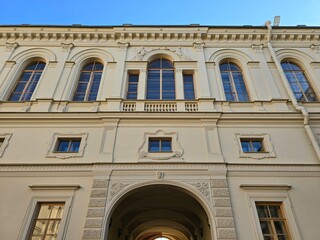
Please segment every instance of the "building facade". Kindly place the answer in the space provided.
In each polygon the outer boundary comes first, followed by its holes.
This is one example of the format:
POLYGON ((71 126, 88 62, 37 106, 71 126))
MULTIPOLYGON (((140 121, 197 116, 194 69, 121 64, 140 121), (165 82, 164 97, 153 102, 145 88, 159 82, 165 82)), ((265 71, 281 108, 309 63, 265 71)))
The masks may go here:
POLYGON ((202 26, 137 26, 127 25, 110 27, 64 26, 0 26, 0 165, 1 239, 134 240, 244 240, 267 239, 319 240, 320 192, 320 151, 319 147, 320 127, 320 27, 272 27, 268 21, 265 26, 224 27, 202 26))

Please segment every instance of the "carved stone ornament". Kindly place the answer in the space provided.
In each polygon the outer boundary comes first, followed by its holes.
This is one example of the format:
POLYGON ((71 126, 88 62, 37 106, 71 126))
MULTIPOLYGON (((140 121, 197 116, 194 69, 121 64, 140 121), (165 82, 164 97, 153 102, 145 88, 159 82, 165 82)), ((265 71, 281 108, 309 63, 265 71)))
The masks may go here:
POLYGON ((143 143, 142 144, 138 150, 138 157, 141 159, 162 160, 174 159, 178 159, 182 160, 183 150, 178 141, 178 136, 177 132, 166 132, 162 130, 158 130, 158 131, 153 133, 151 132, 146 132, 144 135, 143 143), (168 152, 149 152, 148 147, 149 142, 149 138, 171 138, 171 145, 172 151, 168 152))
POLYGON ((176 53, 180 58, 181 59, 179 60, 186 61, 192 60, 189 54, 188 53, 186 48, 183 48, 179 47, 177 48, 170 48, 169 50, 176 53))
POLYGON ((119 194, 123 189, 129 185, 128 183, 124 183, 119 182, 115 183, 112 183, 110 189, 110 195, 109 200, 113 199, 117 194, 118 196, 118 192, 119 194))
POLYGON ((320 53, 320 44, 312 44, 311 43, 310 48, 317 53, 320 53))
POLYGON ((157 172, 156 176, 158 180, 163 180, 164 178, 164 174, 166 174, 162 171, 158 171, 160 172, 157 172))
POLYGON ((262 44, 252 44, 251 47, 252 48, 254 52, 258 53, 262 53, 263 51, 264 45, 262 44))
POLYGON ((129 46, 130 45, 129 42, 118 42, 118 46, 122 51, 126 50, 129 46))
POLYGON ((74 46, 74 44, 72 43, 61 43, 61 48, 62 46, 63 51, 67 52, 71 51, 71 50, 74 46))
POLYGON ((6 46, 7 51, 12 51, 10 52, 14 51, 18 46, 19 48, 19 44, 17 42, 9 43, 11 42, 6 42, 5 46, 6 46))
POLYGON ((193 183, 188 183, 191 185, 199 192, 208 200, 209 203, 210 201, 210 192, 209 183, 205 182, 197 182, 193 183))
POLYGON ((205 45, 205 43, 203 42, 194 42, 193 44, 194 48, 198 51, 203 50, 203 49, 205 45))

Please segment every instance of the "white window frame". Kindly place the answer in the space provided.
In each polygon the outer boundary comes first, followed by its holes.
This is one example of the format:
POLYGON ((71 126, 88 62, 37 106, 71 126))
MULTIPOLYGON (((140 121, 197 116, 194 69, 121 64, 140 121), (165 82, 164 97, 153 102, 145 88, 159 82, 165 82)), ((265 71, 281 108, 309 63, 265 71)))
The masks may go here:
POLYGON ((79 134, 71 133, 54 133, 51 143, 50 143, 48 151, 46 157, 49 158, 54 158, 65 159, 72 158, 83 157, 85 149, 87 145, 87 141, 88 133, 77 133, 79 134), (77 138, 81 139, 80 143, 79 150, 78 152, 56 152, 57 144, 59 144, 59 139, 74 139, 77 138))
POLYGON ((292 187, 288 185, 256 185, 240 185, 240 188, 244 190, 247 198, 247 201, 254 228, 255 235, 257 240, 264 240, 261 228, 257 210, 255 202, 280 202, 286 222, 289 233, 292 240, 302 240, 296 221, 296 219, 292 211, 292 205, 289 198, 289 191, 292 187))
POLYGON ((0 134, 0 139, 2 138, 5 140, 2 143, 1 147, 0 148, 0 157, 2 157, 5 151, 9 144, 9 142, 12 136, 12 133, 2 133, 4 134, 0 134))
POLYGON ((267 158, 275 158, 276 156, 275 150, 270 138, 269 134, 265 133, 237 133, 236 132, 235 137, 236 144, 238 148, 239 157, 242 158, 262 159, 267 158), (249 139, 247 140, 254 139, 261 139, 263 144, 264 150, 263 152, 244 152, 242 148, 241 141, 243 139, 249 139))
POLYGON ((58 233, 57 240, 62 240, 66 238, 66 234, 69 220, 72 209, 72 204, 74 196, 76 190, 80 188, 80 185, 33 185, 28 187, 33 191, 33 196, 31 199, 26 212, 24 221, 21 228, 18 239, 28 239, 33 229, 33 225, 35 220, 37 216, 39 204, 44 203, 49 203, 64 202, 64 210, 62 218, 60 222, 58 233))

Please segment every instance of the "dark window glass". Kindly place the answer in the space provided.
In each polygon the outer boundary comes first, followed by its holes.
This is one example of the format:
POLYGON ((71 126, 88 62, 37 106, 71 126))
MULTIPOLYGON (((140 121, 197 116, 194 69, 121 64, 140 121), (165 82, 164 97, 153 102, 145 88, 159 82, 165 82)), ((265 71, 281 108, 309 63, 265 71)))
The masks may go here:
POLYGON ((249 101, 249 97, 247 91, 242 74, 241 70, 238 66, 233 63, 229 62, 220 65, 220 71, 224 89, 227 102, 228 101, 237 101, 244 102, 249 101))
POLYGON ((39 62, 34 62, 29 65, 24 69, 20 78, 16 84, 8 100, 11 101, 25 101, 30 100, 33 93, 37 85, 46 64, 43 62, 37 61, 39 62))
POLYGON ((183 74, 184 93, 184 98, 190 100, 191 100, 195 99, 194 88, 193 75, 191 74, 183 74))
POLYGON ((75 94, 74 93, 73 101, 95 101, 97 97, 103 69, 103 64, 102 64, 98 62, 92 62, 94 63, 90 63, 83 67, 82 71, 81 71, 78 83, 75 94))
POLYGON ((166 138, 149 138, 149 142, 148 151, 151 152, 171 152, 172 150, 172 139, 166 138))
POLYGON ((281 63, 281 65, 289 83, 293 92, 295 96, 298 101, 302 101, 313 102, 318 101, 318 99, 316 95, 304 74, 303 70, 297 65, 288 61, 286 61, 281 63))
POLYGON ((138 84, 139 76, 138 74, 129 74, 128 87, 127 95, 127 99, 137 99, 138 84))
POLYGON ((70 139, 58 139, 57 147, 56 148, 56 152, 78 152, 80 146, 81 140, 82 139, 78 138, 70 139))
POLYGON ((175 99, 175 87, 174 70, 172 62, 164 58, 160 58, 149 63, 148 68, 147 91, 147 99, 154 100, 171 100, 175 99))
POLYGON ((246 153, 250 153, 250 152, 254 153, 265 152, 265 150, 263 144, 263 139, 240 139, 241 143, 242 151, 246 153))

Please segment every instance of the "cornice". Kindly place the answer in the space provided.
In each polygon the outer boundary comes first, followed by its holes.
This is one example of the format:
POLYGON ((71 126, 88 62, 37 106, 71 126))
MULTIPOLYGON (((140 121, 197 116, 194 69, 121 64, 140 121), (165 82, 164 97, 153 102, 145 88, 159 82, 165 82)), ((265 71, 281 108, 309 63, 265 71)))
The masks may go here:
MULTIPOLYGON (((62 42, 78 43, 87 42, 103 43, 110 42, 118 43, 123 41, 131 43, 144 41, 152 43, 159 41, 197 42, 201 41, 208 42, 225 42, 254 43, 266 42, 268 33, 267 28, 255 27, 246 28, 226 27, 186 27, 137 27, 133 28, 123 27, 98 28, 94 27, 79 28, 63 27, 28 27, 17 26, 13 27, 0 27, 0 42, 17 42, 21 45, 21 42, 56 42, 60 47, 62 42)), ((320 28, 291 28, 273 29, 271 40, 278 42, 286 42, 303 43, 318 42, 320 38, 320 28)))

